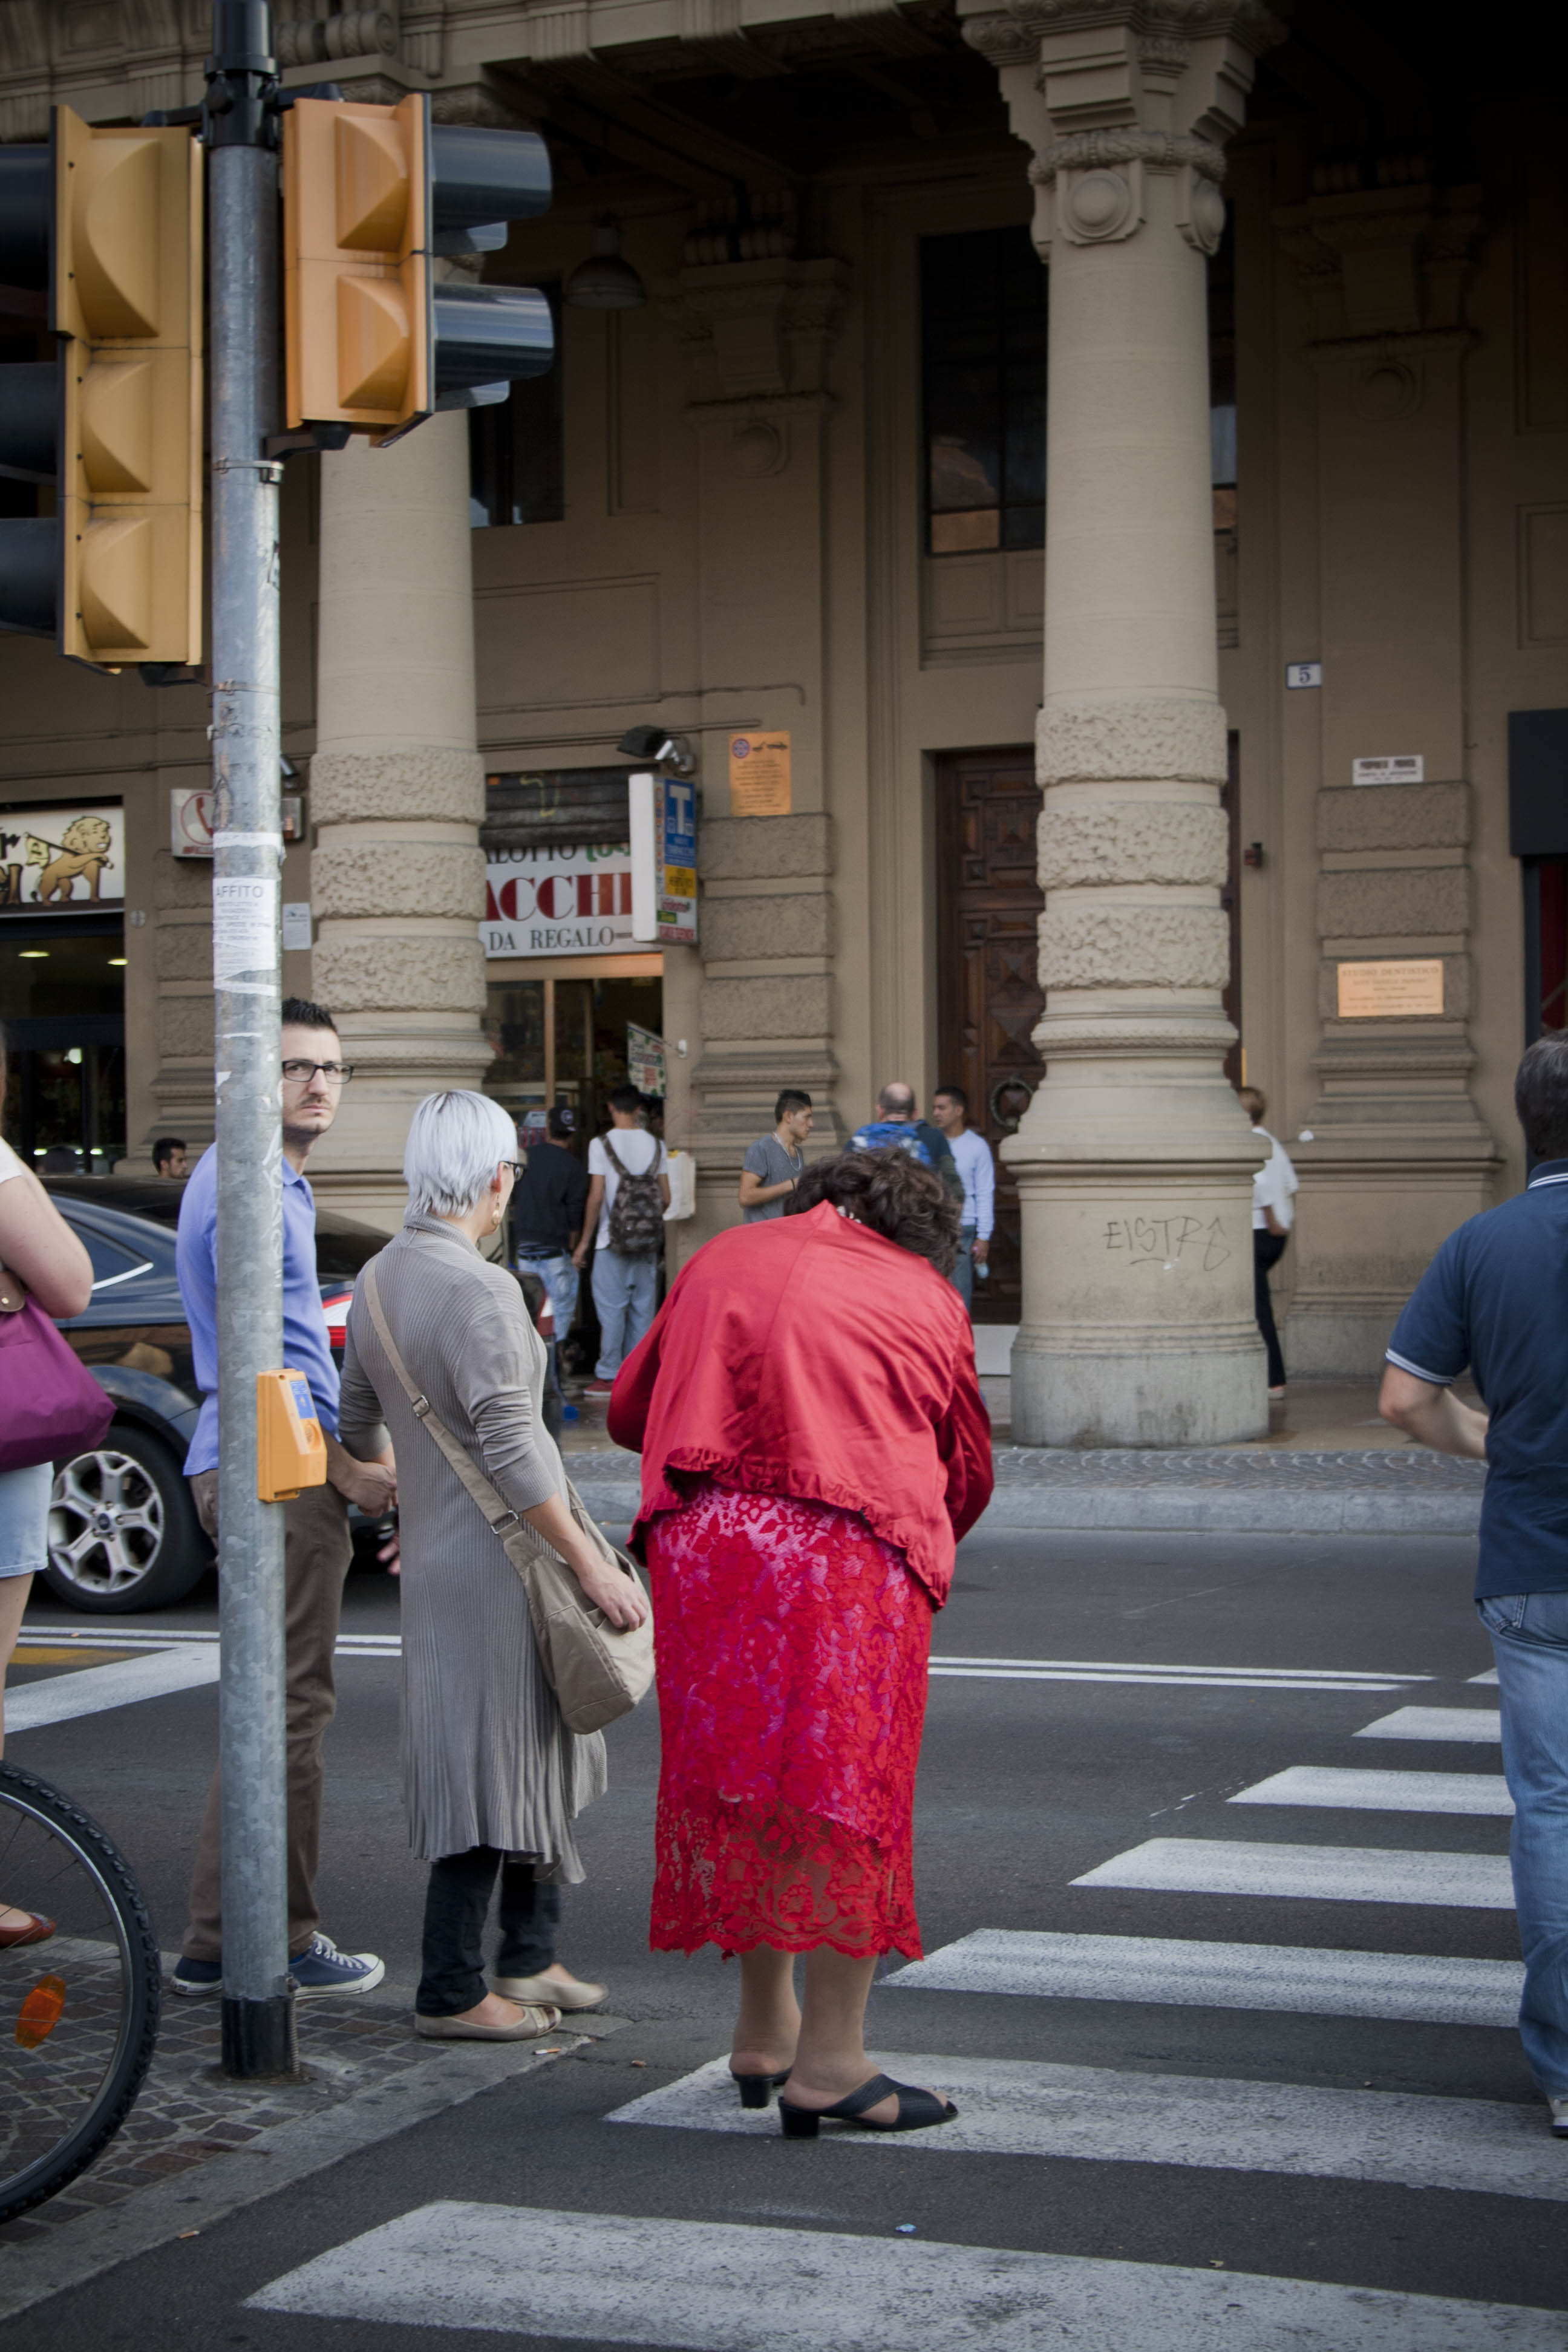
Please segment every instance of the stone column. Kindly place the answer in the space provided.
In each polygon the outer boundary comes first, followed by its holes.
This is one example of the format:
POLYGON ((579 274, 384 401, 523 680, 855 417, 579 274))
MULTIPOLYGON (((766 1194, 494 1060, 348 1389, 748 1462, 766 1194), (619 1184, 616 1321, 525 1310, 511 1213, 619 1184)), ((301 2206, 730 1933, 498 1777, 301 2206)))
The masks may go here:
POLYGON ((1060 1445, 1189 1445, 1255 1436, 1267 1429, 1264 1359, 1254 1319, 1249 1192, 1258 1151, 1221 1067, 1234 1034, 1221 1009, 1229 940, 1218 894, 1226 874, 1226 721, 1217 696, 1205 264, 1224 229, 1223 142, 1240 125, 1256 50, 1279 34, 1255 0, 1018 0, 1003 15, 961 0, 966 38, 998 66, 1015 131, 1033 147, 1037 245, 1051 265, 1044 699, 1039 720, 1042 1019, 1034 1034, 1048 1071, 1006 1156, 1018 1171, 1023 1217, 1024 1312, 1013 1359, 1013 1427, 1020 1442, 1060 1445))
POLYGON ((486 984, 479 927, 484 908, 484 869, 478 832, 485 809, 482 763, 477 752, 467 421, 462 413, 436 415, 389 450, 359 440, 321 458, 317 740, 309 784, 313 825, 314 993, 339 1016, 346 1054, 358 1072, 335 1127, 311 1157, 311 1181, 351 1213, 394 1227, 405 1200, 400 1170, 409 1117, 423 1095, 444 1087, 478 1087, 492 1055, 480 1029, 486 984))

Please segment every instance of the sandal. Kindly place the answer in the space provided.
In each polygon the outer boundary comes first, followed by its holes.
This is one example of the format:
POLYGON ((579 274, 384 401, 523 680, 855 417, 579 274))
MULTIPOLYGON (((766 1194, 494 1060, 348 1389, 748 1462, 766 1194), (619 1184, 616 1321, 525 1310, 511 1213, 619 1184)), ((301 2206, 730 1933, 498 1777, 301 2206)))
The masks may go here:
POLYGON ((738 2085, 742 2108, 764 2109, 770 2105, 773 2093, 786 2084, 791 2069, 775 2074, 742 2074, 731 2069, 731 2079, 738 2085))
POLYGON ((900 2132, 932 2127, 955 2118, 959 2111, 951 2101, 944 2101, 924 2089, 903 2084, 879 2073, 834 2105, 819 2110, 803 2109, 781 2097, 778 2104, 784 2137, 801 2138, 816 2137, 821 2120, 833 2119, 871 2131, 900 2132), (896 2095, 900 2108, 896 2121, 889 2123, 869 2121, 866 2111, 890 2095, 896 2095))
POLYGON ((517 2021, 500 2025, 487 2025, 458 2017, 427 2016, 416 2012, 415 2034, 422 2039, 496 2042, 516 2042, 538 2038, 560 2026, 562 2011, 551 2004, 521 2003, 517 2021))

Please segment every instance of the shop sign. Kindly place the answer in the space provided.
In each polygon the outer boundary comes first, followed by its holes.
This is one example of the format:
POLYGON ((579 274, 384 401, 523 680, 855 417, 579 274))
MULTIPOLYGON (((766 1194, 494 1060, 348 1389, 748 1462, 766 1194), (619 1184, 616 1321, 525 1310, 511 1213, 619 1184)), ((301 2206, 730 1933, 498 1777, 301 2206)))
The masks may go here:
POLYGON ((122 906, 124 896, 123 815, 121 805, 84 807, 62 802, 26 809, 0 810, 0 910, 30 912, 65 910, 93 905, 122 906))
POLYGON ((697 940, 697 890, 696 791, 691 782, 667 776, 663 778, 656 796, 657 835, 661 853, 657 938, 662 943, 695 945, 697 940))
POLYGON ((1400 959, 1339 963, 1337 970, 1337 1009, 1340 1019, 1441 1015, 1444 1010, 1443 965, 1440 959, 1400 959))
POLYGON ((667 1091, 667 1048, 663 1039, 638 1024, 627 1023, 627 1081, 645 1095, 662 1098, 667 1091))
POLYGON ((635 949, 632 917, 632 861, 629 845, 590 845, 491 851, 487 857, 487 905, 479 936, 488 959, 629 951, 635 949))
POLYGON ((766 816, 789 814, 792 807, 791 735, 787 730, 731 737, 729 747, 729 770, 731 814, 739 816, 766 816))

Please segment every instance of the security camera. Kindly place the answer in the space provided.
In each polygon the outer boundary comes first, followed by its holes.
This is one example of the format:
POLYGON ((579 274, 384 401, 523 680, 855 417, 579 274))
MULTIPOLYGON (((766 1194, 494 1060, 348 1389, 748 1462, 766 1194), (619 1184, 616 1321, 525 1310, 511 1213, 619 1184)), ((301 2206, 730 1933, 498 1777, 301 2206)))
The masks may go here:
POLYGON ((696 772, 696 758, 687 739, 656 725, 631 727, 620 740, 616 749, 632 758, 657 765, 679 777, 689 777, 696 772))

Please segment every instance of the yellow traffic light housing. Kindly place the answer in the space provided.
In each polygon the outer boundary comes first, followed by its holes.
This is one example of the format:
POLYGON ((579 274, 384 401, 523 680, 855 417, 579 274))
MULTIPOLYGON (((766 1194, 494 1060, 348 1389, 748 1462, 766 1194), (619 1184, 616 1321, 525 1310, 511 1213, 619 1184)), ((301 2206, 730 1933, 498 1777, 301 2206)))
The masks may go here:
POLYGON ((428 105, 421 94, 391 107, 299 99, 283 117, 287 417, 289 427, 323 420, 390 432, 430 409, 429 236, 426 220, 428 105))
POLYGON ((58 492, 62 544, 58 644, 62 653, 106 668, 138 663, 200 664, 202 639, 203 267, 202 147, 184 129, 89 126, 66 107, 54 112, 55 233, 52 324, 66 344, 58 492))

